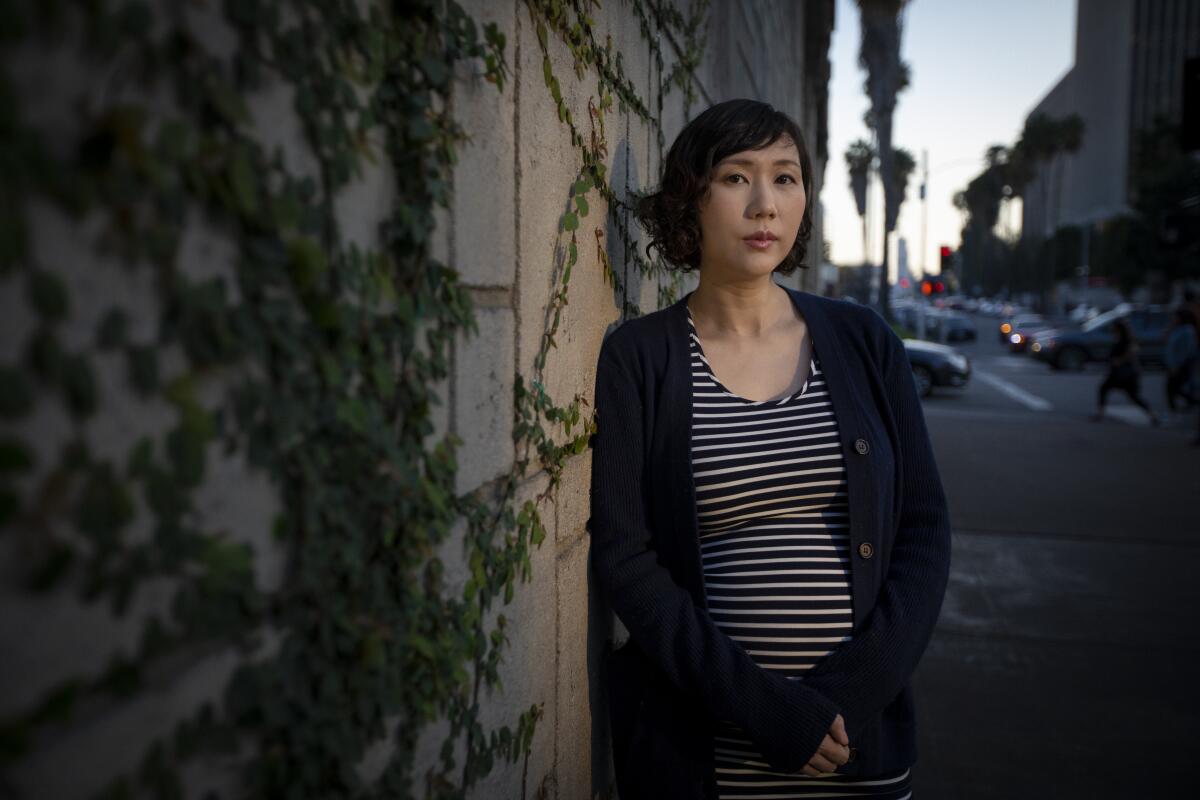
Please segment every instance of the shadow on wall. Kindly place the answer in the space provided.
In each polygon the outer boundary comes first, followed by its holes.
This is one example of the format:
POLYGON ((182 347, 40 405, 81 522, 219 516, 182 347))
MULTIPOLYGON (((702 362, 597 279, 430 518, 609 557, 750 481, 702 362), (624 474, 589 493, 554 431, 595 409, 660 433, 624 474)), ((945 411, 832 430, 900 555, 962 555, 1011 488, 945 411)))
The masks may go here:
MULTIPOLYGON (((607 654, 627 638, 627 631, 601 596, 591 568, 589 559, 588 579, 589 613, 587 644, 589 671, 589 702, 591 725, 591 798, 609 798, 615 796, 615 778, 608 710, 608 693, 607 654)), ((626 319, 627 297, 639 305, 647 279, 637 267, 634 255, 642 244, 640 227, 633 213, 626 207, 619 211, 623 223, 620 227, 611 214, 607 216, 605 232, 606 253, 615 274, 620 277, 621 287, 612 287, 613 306, 621 312, 619 318, 608 327, 606 337, 626 319), (629 243, 620 236, 622 227, 631 234, 629 243)), ((627 135, 618 142, 609 177, 616 196, 628 198, 629 187, 639 187, 637 163, 627 135)))

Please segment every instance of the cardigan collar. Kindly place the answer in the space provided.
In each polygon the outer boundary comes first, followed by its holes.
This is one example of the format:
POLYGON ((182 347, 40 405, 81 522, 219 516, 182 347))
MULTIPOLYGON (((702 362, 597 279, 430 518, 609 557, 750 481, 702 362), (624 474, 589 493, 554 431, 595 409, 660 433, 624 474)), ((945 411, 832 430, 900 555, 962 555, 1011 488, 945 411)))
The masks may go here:
MULTIPOLYGON (((844 367, 845 358, 841 348, 841 342, 821 304, 831 301, 797 289, 780 285, 788 294, 804 319, 822 370, 825 374, 830 397, 841 426, 852 433, 858 423, 854 387, 849 386, 850 378, 844 367)), ((667 381, 671 401, 686 404, 690 410, 690 348, 686 300, 693 292, 689 291, 667 308, 669 319, 667 381)), ((690 434, 690 415, 683 433, 690 434)), ((854 435, 847 440, 853 444, 854 435)), ((843 444, 848 434, 843 433, 843 444)))

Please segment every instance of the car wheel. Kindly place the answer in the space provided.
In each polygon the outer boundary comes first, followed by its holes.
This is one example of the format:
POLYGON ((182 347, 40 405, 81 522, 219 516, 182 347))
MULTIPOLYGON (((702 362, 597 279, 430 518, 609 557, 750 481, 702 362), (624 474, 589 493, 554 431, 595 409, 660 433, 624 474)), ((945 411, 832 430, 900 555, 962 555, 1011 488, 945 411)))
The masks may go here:
POLYGON ((920 366, 913 366, 912 370, 917 389, 921 397, 927 397, 932 393, 933 385, 933 377, 931 372, 927 368, 920 366))
POLYGON ((1083 369, 1087 360, 1086 352, 1077 347, 1067 347, 1059 353, 1055 363, 1058 368, 1070 371, 1079 371, 1083 369))

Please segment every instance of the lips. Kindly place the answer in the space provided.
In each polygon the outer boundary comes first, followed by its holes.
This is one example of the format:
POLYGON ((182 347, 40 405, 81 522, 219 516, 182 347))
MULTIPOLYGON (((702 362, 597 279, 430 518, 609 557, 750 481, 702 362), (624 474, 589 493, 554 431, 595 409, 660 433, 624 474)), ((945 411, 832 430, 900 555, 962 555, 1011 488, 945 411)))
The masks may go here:
POLYGON ((749 236, 744 238, 750 241, 775 241, 778 237, 769 231, 759 231, 749 236))

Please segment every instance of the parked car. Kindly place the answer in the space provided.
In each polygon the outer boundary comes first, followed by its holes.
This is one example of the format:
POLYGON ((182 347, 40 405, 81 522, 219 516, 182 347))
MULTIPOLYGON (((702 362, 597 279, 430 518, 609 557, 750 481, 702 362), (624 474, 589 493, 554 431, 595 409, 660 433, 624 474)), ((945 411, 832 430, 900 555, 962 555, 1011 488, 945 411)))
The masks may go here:
MULTIPOLYGON (((977 330, 975 324, 971 318, 963 314, 955 313, 942 313, 939 320, 940 325, 946 328, 945 341, 972 341, 977 339, 977 330)), ((934 338, 942 339, 940 334, 934 338)))
POLYGON ((1125 318, 1129 322, 1138 345, 1139 361, 1144 364, 1162 364, 1164 359, 1165 335, 1170 318, 1168 310, 1161 306, 1134 307, 1125 304, 1085 322, 1077 332, 1056 328, 1037 332, 1028 346, 1032 356, 1050 364, 1054 369, 1081 370, 1090 361, 1106 361, 1116 337, 1112 324, 1119 318, 1125 318))
MULTIPOLYGON (((999 337, 1001 342, 1007 344, 1013 344, 1012 334, 1019 329, 1026 330, 1039 326, 1045 328, 1051 326, 1042 315, 1028 313, 1018 313, 1003 320, 999 327, 999 337)), ((1022 336, 1018 343, 1024 341, 1022 336)))
POLYGON ((914 339, 904 339, 903 342, 920 396, 928 397, 936 386, 962 387, 968 383, 971 373, 971 366, 968 358, 953 347, 941 344, 914 339))

